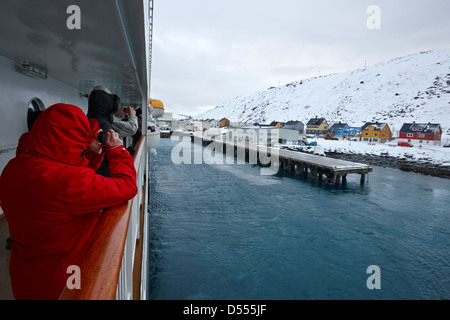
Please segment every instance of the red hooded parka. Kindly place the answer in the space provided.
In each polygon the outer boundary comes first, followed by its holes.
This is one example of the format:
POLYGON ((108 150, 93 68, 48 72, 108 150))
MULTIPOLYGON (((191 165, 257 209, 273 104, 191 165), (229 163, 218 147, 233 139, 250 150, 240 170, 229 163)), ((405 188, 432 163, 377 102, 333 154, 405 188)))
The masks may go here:
MULTIPOLYGON (((7 219, 11 236, 14 240, 10 263, 10 273, 13 292, 16 299, 57 299, 63 290, 68 277, 67 268, 76 264, 86 245, 101 212, 105 208, 123 203, 134 197, 137 192, 135 167, 130 155, 123 147, 115 148, 107 152, 110 168, 110 178, 96 174, 95 170, 84 155, 89 145, 95 138, 97 130, 91 130, 87 117, 80 108, 70 105, 58 104, 49 108, 42 113, 25 139, 21 139, 20 153, 6 165, 0 178, 0 204, 7 219)), ((93 160, 99 165, 101 161, 101 156, 93 160)))

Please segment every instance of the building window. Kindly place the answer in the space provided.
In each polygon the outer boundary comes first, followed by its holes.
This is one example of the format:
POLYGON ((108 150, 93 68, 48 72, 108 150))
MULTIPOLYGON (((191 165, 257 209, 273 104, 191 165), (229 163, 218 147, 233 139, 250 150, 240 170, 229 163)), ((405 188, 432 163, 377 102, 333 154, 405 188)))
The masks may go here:
POLYGON ((30 131, 34 123, 41 113, 45 110, 45 106, 41 100, 37 98, 32 98, 28 105, 27 122, 28 130, 30 131))
POLYGON ((414 137, 414 134, 412 133, 407 133, 407 137, 410 138, 414 137))

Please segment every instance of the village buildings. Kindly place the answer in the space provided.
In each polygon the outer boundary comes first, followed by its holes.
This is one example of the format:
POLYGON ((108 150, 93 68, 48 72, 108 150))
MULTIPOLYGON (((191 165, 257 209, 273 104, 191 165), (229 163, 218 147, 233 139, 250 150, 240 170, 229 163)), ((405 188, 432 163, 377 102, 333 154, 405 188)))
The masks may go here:
POLYGON ((399 138, 403 141, 415 144, 441 145, 442 128, 439 124, 423 123, 414 123, 405 123, 400 130, 399 134, 399 138))
POLYGON ((441 125, 437 123, 404 123, 398 135, 394 136, 389 123, 385 122, 367 122, 360 127, 356 126, 352 126, 349 122, 338 122, 331 124, 323 117, 316 116, 308 121, 306 125, 303 122, 294 120, 283 122, 274 121, 269 124, 258 124, 232 123, 229 119, 225 118, 218 120, 213 119, 199 120, 193 120, 191 119, 175 122, 181 131, 196 131, 200 130, 204 131, 213 128, 219 128, 228 129, 239 128, 241 129, 250 126, 255 126, 259 127, 259 132, 262 129, 279 128, 282 132, 279 139, 280 143, 284 143, 298 140, 298 135, 313 135, 319 137, 329 137, 341 139, 349 139, 372 143, 385 143, 397 139, 402 142, 406 142, 418 145, 441 145, 442 131, 441 125))

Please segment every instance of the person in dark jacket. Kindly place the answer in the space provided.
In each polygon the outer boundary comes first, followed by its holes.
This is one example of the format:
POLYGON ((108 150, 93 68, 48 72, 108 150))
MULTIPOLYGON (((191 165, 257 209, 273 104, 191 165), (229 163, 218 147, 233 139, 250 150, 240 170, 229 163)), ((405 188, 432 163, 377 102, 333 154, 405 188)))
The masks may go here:
POLYGON ((132 136, 132 147, 134 148, 139 140, 142 134, 142 108, 138 108, 136 111, 136 115, 138 119, 138 129, 136 133, 132 136))
MULTIPOLYGON (((113 129, 113 116, 119 111, 120 105, 120 98, 116 95, 111 93, 109 89, 102 85, 100 85, 95 87, 89 96, 87 117, 91 123, 91 127, 95 127, 97 122, 99 128, 106 132, 113 129)), ((106 155, 97 172, 97 173, 107 177, 110 175, 108 164, 109 160, 106 155)))
POLYGON ((46 109, 37 120, 32 129, 21 142, 23 145, 16 157, 8 162, 0 177, 0 204, 7 220, 10 233, 14 240, 10 261, 10 275, 13 292, 15 299, 58 299, 66 284, 68 278, 67 269, 77 264, 87 245, 99 217, 105 208, 126 202, 137 194, 136 172, 132 158, 123 145, 116 132, 110 130, 107 134, 105 143, 101 144, 97 138, 99 128, 92 128, 84 112, 75 105, 57 104, 46 109), (104 154, 109 157, 110 177, 101 176, 95 172, 104 154))
POLYGON ((101 85, 95 87, 89 96, 88 105, 88 111, 87 115, 88 119, 93 119, 97 121, 101 129, 105 132, 107 132, 111 129, 113 129, 113 116, 119 111, 120 105, 120 98, 116 95, 111 93, 111 91, 105 87, 101 85))

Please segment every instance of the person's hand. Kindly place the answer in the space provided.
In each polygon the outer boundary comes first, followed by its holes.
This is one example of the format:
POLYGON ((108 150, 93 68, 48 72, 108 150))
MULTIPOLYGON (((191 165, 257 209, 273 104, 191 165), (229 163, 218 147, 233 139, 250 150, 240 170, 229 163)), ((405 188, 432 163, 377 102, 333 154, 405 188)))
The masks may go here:
MULTIPOLYGON (((89 146, 89 150, 94 153, 99 154, 101 154, 103 151, 103 144, 98 141, 98 139, 97 137, 89 146)), ((98 133, 102 131, 101 128, 97 134, 97 136, 98 138, 98 133)))
POLYGON ((128 107, 126 106, 122 106, 119 110, 117 114, 115 115, 119 118, 123 118, 122 117, 125 113, 124 109, 128 107))
POLYGON ((133 107, 129 107, 129 112, 127 113, 131 116, 135 116, 136 115, 136 111, 133 107))
POLYGON ((107 132, 105 146, 106 147, 106 151, 108 151, 115 148, 123 145, 123 143, 121 139, 119 137, 118 133, 116 132, 112 129, 111 129, 107 132))

